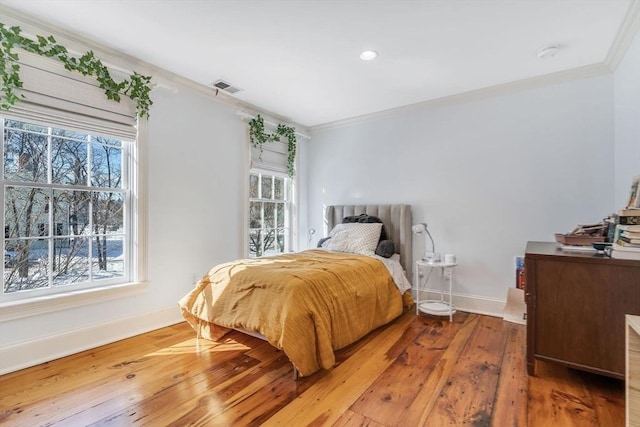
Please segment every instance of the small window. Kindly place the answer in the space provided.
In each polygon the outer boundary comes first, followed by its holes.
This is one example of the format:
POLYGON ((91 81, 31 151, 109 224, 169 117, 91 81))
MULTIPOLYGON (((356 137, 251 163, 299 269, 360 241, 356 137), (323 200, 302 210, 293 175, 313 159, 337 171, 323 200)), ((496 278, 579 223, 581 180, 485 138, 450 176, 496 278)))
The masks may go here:
POLYGON ((249 177, 249 254, 251 258, 269 255, 274 255, 290 251, 291 241, 291 178, 266 173, 252 172, 249 177))

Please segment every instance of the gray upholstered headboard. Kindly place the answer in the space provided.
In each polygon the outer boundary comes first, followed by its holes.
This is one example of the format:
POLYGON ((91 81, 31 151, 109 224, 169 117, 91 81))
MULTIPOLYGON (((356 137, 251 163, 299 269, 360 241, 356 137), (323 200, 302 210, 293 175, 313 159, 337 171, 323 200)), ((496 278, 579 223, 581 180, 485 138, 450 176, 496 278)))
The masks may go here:
POLYGON ((412 264, 412 225, 411 206, 407 204, 384 204, 380 205, 331 205, 326 207, 325 215, 325 219, 329 232, 337 224, 341 223, 344 217, 348 216, 364 214, 375 216, 382 220, 388 235, 388 238, 394 242, 395 250, 400 256, 400 262, 407 273, 407 277, 411 280, 412 264))

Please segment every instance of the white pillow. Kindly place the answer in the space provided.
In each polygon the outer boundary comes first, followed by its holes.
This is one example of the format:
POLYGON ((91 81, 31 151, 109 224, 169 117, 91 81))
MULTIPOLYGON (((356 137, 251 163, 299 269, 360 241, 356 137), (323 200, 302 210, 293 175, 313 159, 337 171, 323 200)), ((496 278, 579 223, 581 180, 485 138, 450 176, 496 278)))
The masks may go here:
POLYGON ((382 223, 343 223, 335 226, 329 235, 330 239, 326 241, 323 245, 326 249, 333 251, 346 252, 364 255, 373 256, 377 247, 382 227, 382 223))

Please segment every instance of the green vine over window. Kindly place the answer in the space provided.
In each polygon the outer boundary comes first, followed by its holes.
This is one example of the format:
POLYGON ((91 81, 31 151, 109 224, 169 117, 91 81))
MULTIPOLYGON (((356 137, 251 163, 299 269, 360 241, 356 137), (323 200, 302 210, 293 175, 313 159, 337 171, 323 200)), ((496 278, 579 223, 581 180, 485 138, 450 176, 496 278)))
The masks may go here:
POLYGON ((152 103, 149 97, 151 89, 151 77, 142 75, 135 72, 128 78, 118 83, 113 80, 106 66, 90 51, 78 58, 70 56, 66 48, 56 42, 53 36, 45 37, 37 36, 37 42, 21 35, 21 28, 16 26, 8 28, 0 22, 0 77, 2 84, 0 91, 0 108, 8 110, 20 100, 19 91, 23 84, 19 75, 18 54, 14 52, 14 48, 21 48, 29 52, 59 60, 67 70, 78 72, 86 76, 93 76, 109 99, 119 102, 122 94, 127 96, 136 102, 136 112, 139 117, 149 117, 149 110, 152 103))
POLYGON ((262 144, 269 142, 277 142, 283 137, 287 139, 288 143, 287 172, 290 177, 293 177, 295 173, 295 161, 297 142, 294 127, 281 124, 278 124, 275 133, 270 134, 265 132, 264 121, 262 117, 258 114, 256 117, 249 121, 250 131, 250 141, 254 147, 258 147, 262 150, 262 144))

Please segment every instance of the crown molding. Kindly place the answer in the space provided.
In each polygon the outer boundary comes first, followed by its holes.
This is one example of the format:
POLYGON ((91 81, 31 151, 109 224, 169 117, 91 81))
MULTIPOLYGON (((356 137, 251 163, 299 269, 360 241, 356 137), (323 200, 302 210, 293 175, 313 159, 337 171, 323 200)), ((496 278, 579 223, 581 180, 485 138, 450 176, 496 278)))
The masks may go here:
POLYGON ((615 38, 604 62, 608 65, 611 70, 615 71, 625 55, 634 38, 640 29, 640 0, 632 0, 625 18, 615 38))
POLYGON ((188 89, 209 97, 215 100, 235 107, 239 110, 255 115, 260 114, 271 117, 275 121, 285 123, 293 126, 302 133, 309 134, 307 127, 288 118, 260 108, 250 103, 241 100, 212 87, 194 81, 172 72, 86 38, 52 24, 46 23, 32 16, 3 5, 0 11, 0 16, 4 24, 8 26, 20 26, 24 35, 53 35, 59 43, 63 45, 72 53, 82 54, 88 50, 93 50, 96 54, 107 67, 121 73, 131 74, 134 69, 139 73, 151 76, 156 89, 165 89, 177 94, 182 89, 188 89))
POLYGON ((312 133, 332 129, 395 116, 403 114, 407 114, 427 109, 439 108, 501 96, 528 90, 540 88, 566 82, 610 74, 611 70, 606 64, 600 63, 580 67, 540 76, 533 77, 470 91, 421 102, 342 120, 309 127, 312 133))

